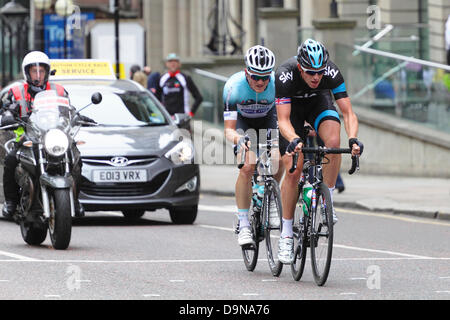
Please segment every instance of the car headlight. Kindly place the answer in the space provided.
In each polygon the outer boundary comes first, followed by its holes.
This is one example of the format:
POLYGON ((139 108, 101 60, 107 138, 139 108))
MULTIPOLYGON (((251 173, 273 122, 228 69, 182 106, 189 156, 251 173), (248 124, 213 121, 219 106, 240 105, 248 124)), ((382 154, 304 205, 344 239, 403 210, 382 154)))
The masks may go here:
POLYGON ((69 141, 67 135, 62 131, 58 129, 51 129, 46 133, 44 141, 45 150, 52 156, 57 157, 62 156, 67 150, 69 145, 69 141))
POLYGON ((188 164, 192 163, 194 153, 192 144, 189 142, 181 141, 171 149, 165 154, 165 157, 169 159, 175 164, 188 164))

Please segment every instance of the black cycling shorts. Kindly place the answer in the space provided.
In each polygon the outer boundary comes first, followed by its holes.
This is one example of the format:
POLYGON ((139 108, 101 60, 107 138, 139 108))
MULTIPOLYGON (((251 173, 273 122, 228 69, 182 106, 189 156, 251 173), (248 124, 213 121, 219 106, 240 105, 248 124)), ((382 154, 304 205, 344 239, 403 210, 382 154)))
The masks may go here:
MULTIPOLYGON (((291 98, 291 110, 290 119, 297 135, 301 137, 304 142, 306 139, 303 128, 306 120, 314 129, 317 133, 320 125, 324 120, 333 120, 340 123, 339 115, 334 104, 329 90, 318 93, 316 96, 305 98, 291 98)), ((281 155, 285 154, 289 142, 280 134, 279 145, 281 155)))
MULTIPOLYGON (((242 135, 246 135, 250 138, 251 144, 250 150, 257 153, 257 147, 259 142, 264 143, 266 140, 266 136, 268 129, 278 129, 277 115, 275 106, 270 109, 266 116, 258 118, 247 118, 242 116, 238 113, 236 128, 237 132, 242 135)), ((234 149, 235 156, 237 153, 237 148, 235 144, 234 149)))

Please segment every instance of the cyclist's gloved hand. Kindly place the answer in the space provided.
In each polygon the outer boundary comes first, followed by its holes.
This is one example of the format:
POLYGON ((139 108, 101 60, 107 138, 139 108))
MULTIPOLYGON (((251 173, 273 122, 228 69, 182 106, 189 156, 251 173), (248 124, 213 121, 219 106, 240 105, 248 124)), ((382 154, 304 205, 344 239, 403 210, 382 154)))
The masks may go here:
POLYGON ((90 118, 86 116, 82 115, 78 115, 80 120, 84 122, 93 124, 97 124, 97 122, 90 118))
MULTIPOLYGON (((349 141, 349 146, 352 150, 355 143, 359 148, 359 153, 356 153, 360 156, 362 155, 364 148, 364 146, 362 142, 361 142, 356 138, 350 138, 349 141)), ((353 152, 352 153, 353 155, 353 152)))
POLYGON ((247 136, 242 136, 239 140, 237 144, 237 154, 239 154, 242 150, 242 148, 246 148, 248 150, 249 141, 249 137, 247 136))
POLYGON ((300 138, 294 138, 289 144, 286 150, 286 153, 292 153, 294 152, 296 147, 299 143, 303 143, 303 140, 300 138))

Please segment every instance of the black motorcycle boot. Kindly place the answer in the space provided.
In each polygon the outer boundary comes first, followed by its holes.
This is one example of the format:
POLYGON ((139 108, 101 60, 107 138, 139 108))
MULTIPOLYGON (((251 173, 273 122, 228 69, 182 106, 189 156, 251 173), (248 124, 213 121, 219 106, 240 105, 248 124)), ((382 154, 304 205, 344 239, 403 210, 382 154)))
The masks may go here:
POLYGON ((83 206, 79 200, 75 200, 75 217, 80 218, 85 216, 85 211, 83 206))
POLYGON ((5 200, 2 211, 2 213, 5 218, 9 220, 13 220, 13 217, 16 211, 17 205, 17 201, 11 200, 5 200))

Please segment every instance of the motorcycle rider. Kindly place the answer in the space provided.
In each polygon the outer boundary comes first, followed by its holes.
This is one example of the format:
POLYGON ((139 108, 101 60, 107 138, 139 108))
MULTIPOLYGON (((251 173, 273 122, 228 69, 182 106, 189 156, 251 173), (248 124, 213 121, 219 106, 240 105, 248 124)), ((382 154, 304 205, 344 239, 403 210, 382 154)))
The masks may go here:
MULTIPOLYGON (((22 69, 25 81, 12 87, 2 102, 2 106, 0 114, 3 114, 1 126, 5 125, 4 121, 8 114, 14 113, 23 119, 28 117, 31 112, 32 104, 37 93, 47 90, 55 90, 59 96, 68 98, 68 94, 64 87, 58 84, 48 82, 50 71, 50 61, 48 57, 45 53, 38 51, 32 51, 23 58, 22 69)), ((3 216, 8 219, 12 219, 16 209, 19 199, 19 187, 15 179, 15 169, 18 164, 16 153, 18 149, 18 143, 24 131, 23 127, 20 127, 14 131, 16 135, 16 143, 11 151, 6 156, 4 162, 3 184, 5 200, 2 212, 3 216)), ((84 210, 78 199, 79 189, 75 187, 75 214, 78 218, 84 216, 84 210)), ((72 168, 72 174, 78 186, 81 179, 81 160, 72 168)))

